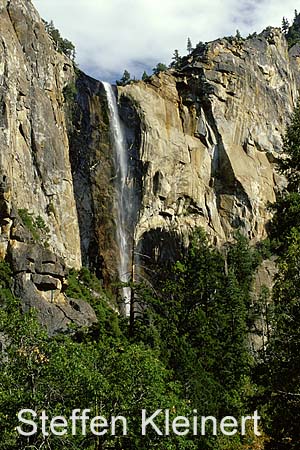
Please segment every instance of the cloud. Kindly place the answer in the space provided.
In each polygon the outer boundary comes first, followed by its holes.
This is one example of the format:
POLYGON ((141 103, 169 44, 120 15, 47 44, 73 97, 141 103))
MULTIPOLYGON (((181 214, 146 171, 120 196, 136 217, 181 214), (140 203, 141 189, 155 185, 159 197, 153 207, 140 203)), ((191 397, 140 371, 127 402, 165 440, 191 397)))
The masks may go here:
POLYGON ((169 63, 175 48, 182 54, 186 54, 186 41, 189 36, 194 45, 200 41, 209 41, 227 35, 235 34, 237 28, 243 36, 254 31, 259 32, 268 25, 280 26, 283 15, 292 20, 296 1, 286 0, 283 5, 281 0, 211 0, 65 0, 32 0, 42 17, 48 21, 52 19, 63 35, 76 44, 77 60, 81 68, 91 75, 109 81, 120 78, 125 68, 134 76, 139 77, 145 68, 150 69, 158 62, 169 63))

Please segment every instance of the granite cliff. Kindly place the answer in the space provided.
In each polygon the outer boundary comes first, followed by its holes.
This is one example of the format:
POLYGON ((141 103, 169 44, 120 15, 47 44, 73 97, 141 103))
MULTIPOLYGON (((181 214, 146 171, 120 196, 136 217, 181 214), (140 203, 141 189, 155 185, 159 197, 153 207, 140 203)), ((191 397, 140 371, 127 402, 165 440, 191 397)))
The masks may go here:
MULTIPOLYGON (((264 239, 270 214, 267 205, 275 199, 276 191, 284 185, 284 179, 275 171, 275 163, 281 152, 282 144, 281 136, 297 99, 299 84, 299 49, 295 46, 288 52, 287 44, 279 29, 270 28, 249 39, 220 39, 194 51, 186 58, 180 70, 171 69, 153 76, 145 82, 139 81, 117 89, 120 111, 127 138, 130 167, 128 180, 134 188, 134 216, 135 230, 129 236, 137 252, 160 261, 175 257, 177 247, 187 243, 190 232, 201 225, 216 244, 221 245, 230 240, 238 228, 254 242, 264 239)), ((27 0, 0 0, 0 136, 1 256, 10 260, 15 274, 16 291, 26 306, 39 305, 41 319, 54 331, 65 328, 70 321, 86 325, 96 320, 92 310, 83 304, 76 304, 64 295, 66 275, 69 267, 79 268, 82 263, 95 269, 108 285, 117 275, 116 265, 115 214, 113 201, 115 170, 113 162, 106 97, 102 83, 87 76, 76 68, 67 57, 57 52, 36 10, 27 0), (47 237, 37 239, 24 223, 24 214, 44 225, 47 230, 47 237)))
POLYGON ((266 205, 275 200, 276 191, 282 187, 284 181, 275 170, 275 163, 280 154, 282 146, 281 138, 298 95, 299 81, 299 53, 295 47, 289 55, 286 42, 279 29, 269 28, 259 35, 246 40, 236 39, 221 39, 208 44, 206 48, 192 53, 180 71, 163 72, 146 82, 134 83, 119 90, 121 104, 130 105, 134 113, 130 116, 124 108, 123 116, 128 128, 139 132, 139 146, 137 151, 145 169, 141 179, 142 190, 140 211, 136 231, 136 242, 142 242, 143 252, 149 254, 159 253, 159 234, 161 230, 184 237, 196 226, 203 226, 214 242, 221 244, 229 240, 237 228, 254 242, 266 238, 266 225, 271 215, 266 205))
POLYGON ((80 238, 69 153, 64 92, 67 86, 74 82, 74 72, 73 65, 69 59, 55 51, 54 46, 38 14, 30 2, 21 0, 6 1, 0 0, 0 18, 1 38, 0 47, 0 129, 1 217, 0 248, 1 256, 10 259, 15 276, 15 290, 22 300, 25 309, 34 305, 38 308, 40 320, 47 325, 50 332, 66 329, 67 325, 72 321, 80 325, 87 325, 95 321, 95 315, 89 306, 72 302, 64 296, 63 289, 67 273, 67 266, 80 268, 81 264, 80 238), (41 229, 32 234, 24 222, 32 224, 38 217, 41 229), (42 240, 42 228, 47 231, 47 236, 42 240), (22 210, 23 220, 19 217, 22 210))

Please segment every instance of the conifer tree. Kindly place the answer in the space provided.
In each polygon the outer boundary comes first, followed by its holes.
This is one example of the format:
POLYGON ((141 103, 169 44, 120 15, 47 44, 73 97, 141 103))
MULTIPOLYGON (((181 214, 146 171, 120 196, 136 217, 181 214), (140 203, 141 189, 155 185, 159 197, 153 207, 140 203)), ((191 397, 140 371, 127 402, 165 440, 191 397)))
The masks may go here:
POLYGON ((145 70, 142 75, 142 80, 145 81, 149 78, 149 76, 146 72, 145 70))
POLYGON ((153 73, 156 75, 160 72, 166 71, 168 69, 166 65, 163 63, 158 63, 154 69, 153 67, 153 73))
POLYGON ((180 68, 181 61, 181 57, 179 55, 179 51, 176 49, 175 48, 172 59, 171 67, 173 67, 177 69, 180 68))
POLYGON ((240 32, 237 28, 236 33, 236 38, 240 40, 242 37, 240 32))
POLYGON ((119 86, 125 86, 130 83, 131 78, 130 74, 125 68, 123 75, 120 80, 116 81, 116 84, 119 86))
POLYGON ((189 55, 191 53, 193 49, 191 40, 188 36, 187 43, 187 49, 189 55))
POLYGON ((285 35, 288 33, 289 29, 289 23, 287 19, 288 18, 283 17, 282 22, 282 30, 285 35))

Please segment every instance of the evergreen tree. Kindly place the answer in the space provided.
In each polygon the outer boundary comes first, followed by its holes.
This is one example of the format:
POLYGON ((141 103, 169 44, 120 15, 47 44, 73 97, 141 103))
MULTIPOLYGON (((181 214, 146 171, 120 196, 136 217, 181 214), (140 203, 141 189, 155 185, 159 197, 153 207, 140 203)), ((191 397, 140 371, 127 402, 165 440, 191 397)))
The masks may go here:
POLYGON ((236 33, 236 37, 238 40, 242 39, 242 37, 239 30, 237 28, 236 33))
POLYGON ((153 72, 156 76, 157 75, 161 72, 166 71, 168 69, 166 65, 162 63, 158 63, 154 69, 153 67, 153 72))
MULTIPOLYGON (((94 299, 98 317, 97 334, 95 330, 73 330, 74 334, 60 335, 50 338, 38 323, 33 311, 22 314, 19 302, 11 293, 12 281, 10 268, 6 263, 0 262, 0 334, 4 347, 0 353, 0 450, 15 450, 29 448, 45 448, 59 450, 66 450, 71 448, 91 450, 108 448, 133 450, 140 448, 169 450, 184 449, 194 450, 198 448, 191 441, 178 436, 161 439, 154 431, 142 437, 140 430, 140 415, 143 408, 154 411, 162 405, 167 408, 177 408, 170 415, 185 414, 189 412, 188 404, 184 397, 181 384, 173 379, 173 375, 160 360, 158 352, 141 343, 130 343, 120 332, 116 335, 113 328, 109 325, 109 316, 115 313, 108 310, 102 302, 100 296, 94 299), (17 433, 16 428, 19 424, 17 414, 23 408, 31 408, 39 413, 45 409, 49 417, 60 415, 70 417, 72 409, 89 407, 91 416, 102 415, 106 417, 123 414, 129 421, 129 432, 127 436, 92 435, 87 426, 87 435, 78 434, 73 436, 71 432, 63 438, 50 433, 47 437, 43 436, 40 426, 34 435, 26 437, 17 433)), ((86 269, 77 274, 72 273, 69 282, 69 293, 91 299, 93 290, 99 288, 99 282, 86 269)), ((163 416, 157 426, 163 426, 163 416)))
POLYGON ((187 41, 187 51, 189 55, 191 53, 193 49, 191 40, 188 36, 187 41))
POLYGON ((284 17, 283 16, 282 23, 282 30, 285 35, 287 35, 287 34, 289 30, 289 24, 288 20, 284 17))
POLYGON ((288 43, 289 48, 291 48, 295 44, 300 42, 300 13, 299 15, 296 9, 294 19, 292 25, 287 28, 288 23, 285 18, 284 21, 284 27, 286 31, 284 33, 288 43))
POLYGON ((175 69, 179 69, 181 64, 181 58, 177 49, 175 49, 173 55, 172 60, 171 67, 174 67, 175 69))
POLYGON ((275 241, 278 254, 278 270, 273 291, 274 316, 269 344, 266 352, 264 370, 265 397, 269 399, 268 404, 268 414, 271 419, 269 430, 274 442, 274 448, 291 449, 298 448, 300 440, 300 331, 300 201, 299 185, 300 153, 300 111, 298 103, 284 138, 284 149, 287 157, 281 161, 280 166, 282 173, 286 175, 288 182, 287 190, 280 195, 274 206, 275 213, 271 228, 271 236, 275 241))
POLYGON ((48 24, 45 20, 44 22, 45 28, 49 35, 52 39, 54 43, 56 51, 57 51, 64 54, 68 57, 74 61, 75 59, 75 47, 73 43, 67 39, 62 38, 58 29, 56 29, 52 20, 48 24))
MULTIPOLYGON (((225 262, 222 254, 210 246, 203 232, 200 230, 192 236, 188 252, 175 263, 167 277, 156 283, 156 292, 161 295, 143 297, 144 306, 147 305, 142 315, 137 319, 136 334, 137 339, 141 336, 155 347, 160 349, 161 357, 167 366, 175 372, 176 378, 182 382, 187 396, 191 402, 191 407, 198 408, 205 414, 223 415, 228 410, 240 414, 247 398, 242 399, 240 395, 244 388, 245 377, 248 377, 251 363, 249 355, 247 339, 248 296, 244 294, 245 284, 244 275, 251 284, 248 266, 242 267, 238 272, 237 265, 248 257, 243 250, 236 250, 229 265, 228 275, 225 270, 225 262)), ((204 441, 203 448, 219 448, 215 441, 208 447, 208 441, 204 441)))
POLYGON ((145 70, 142 75, 142 80, 145 81, 149 78, 149 76, 146 72, 145 70))
POLYGON ((117 80, 116 83, 119 86, 125 86, 130 83, 131 79, 130 73, 125 69, 123 75, 120 80, 117 80))

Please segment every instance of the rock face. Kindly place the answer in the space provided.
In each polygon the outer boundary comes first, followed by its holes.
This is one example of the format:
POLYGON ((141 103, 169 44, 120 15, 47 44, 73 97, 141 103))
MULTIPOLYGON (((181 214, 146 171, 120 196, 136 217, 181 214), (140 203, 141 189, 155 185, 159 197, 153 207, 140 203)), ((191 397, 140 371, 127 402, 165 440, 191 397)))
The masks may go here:
MULTIPOLYGON (((40 18, 29 1, 19 0, 7 1, 1 0, 0 13, 1 34, 0 45, 0 168, 3 181, 7 186, 5 194, 6 210, 2 215, 8 217, 11 206, 27 209, 36 216, 40 215, 51 229, 49 243, 52 250, 63 257, 68 265, 77 267, 81 266, 80 240, 69 155, 69 150, 64 105, 64 88, 74 81, 74 70, 70 60, 56 52, 40 18)), ((1 249, 4 254, 9 241, 7 225, 1 228, 1 249)))
MULTIPOLYGON (((129 238, 134 240, 136 252, 159 261, 175 258, 177 248, 187 243, 190 232, 200 225, 206 230, 212 241, 220 245, 229 240, 237 228, 254 242, 266 237, 266 226, 270 216, 267 205, 275 200, 276 190, 284 186, 284 180, 275 172, 275 163, 282 149, 281 136, 295 104, 300 81, 299 61, 300 49, 295 45, 288 54, 287 45, 279 29, 269 29, 249 39, 220 39, 196 50, 186 58, 180 72, 173 69, 152 77, 146 82, 138 81, 118 89, 120 113, 126 131, 130 168, 128 181, 134 188, 135 234, 129 238)), ((64 294, 67 267, 80 267, 82 263, 93 268, 108 284, 117 277, 116 214, 114 203, 116 170, 114 166, 106 97, 102 83, 74 69, 73 64, 68 58, 56 52, 53 43, 35 9, 28 0, 0 0, 0 257, 9 259, 14 270, 16 293, 22 298, 24 307, 36 306, 41 320, 51 333, 66 329, 71 321, 84 326, 95 322, 94 312, 82 302, 66 298, 64 294), (49 230, 46 249, 22 223, 20 210, 42 221, 49 230), (75 82, 77 91, 76 100, 69 94, 75 92, 75 82)))
POLYGON ((78 214, 81 240, 81 248, 83 264, 96 268, 98 275, 102 276, 107 283, 117 275, 117 259, 118 250, 116 245, 115 232, 114 190, 115 171, 113 157, 112 146, 110 142, 110 133, 106 94, 102 83, 89 77, 81 72, 77 78, 77 99, 73 109, 72 128, 70 135, 70 157, 73 176, 74 190, 78 214))
POLYGON ((252 240, 260 240, 266 236, 266 224, 271 216, 266 206, 275 200, 275 192, 285 181, 276 173, 274 164, 282 148, 281 138, 297 97, 299 58, 299 51, 294 50, 289 56, 286 42, 279 29, 269 28, 260 35, 247 40, 223 39, 208 44, 207 48, 194 51, 180 72, 173 70, 154 76, 147 82, 138 82, 119 89, 120 101, 131 105, 132 121, 126 109, 122 113, 128 129, 139 129, 140 145, 137 151, 145 169, 141 179, 142 191, 140 213, 136 231, 136 242, 148 256, 161 252, 160 238, 161 231, 186 237, 195 226, 202 226, 216 243, 223 243, 229 240, 236 229, 240 230, 252 240))
POLYGON ((23 0, 0 1, 0 7, 0 172, 0 257, 9 259, 14 274, 15 286, 15 293, 22 301, 24 311, 35 306, 40 321, 47 329, 50 335, 59 331, 67 332, 71 323, 81 326, 89 326, 97 320, 92 308, 81 300, 68 299, 63 292, 66 286, 67 266, 81 268, 81 256, 80 237, 70 160, 67 127, 67 115, 65 94, 75 80, 75 75, 72 62, 64 56, 56 52, 40 18, 30 2, 23 0), (22 221, 18 213, 21 209, 28 218, 39 218, 40 222, 48 230, 46 242, 38 242, 22 221))
POLYGON ((66 279, 68 272, 66 265, 63 259, 44 247, 41 243, 35 242, 31 233, 27 230, 19 216, 12 211, 11 239, 8 248, 8 253, 7 258, 10 263, 14 276, 14 291, 16 296, 21 299, 24 311, 34 308, 40 323, 44 325, 50 335, 59 332, 66 332, 70 331, 69 325, 74 324, 80 327, 86 327, 98 322, 92 307, 82 300, 68 298, 64 293, 67 286, 67 281, 66 279))

